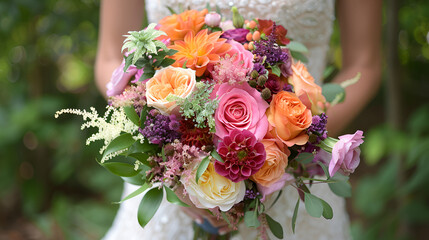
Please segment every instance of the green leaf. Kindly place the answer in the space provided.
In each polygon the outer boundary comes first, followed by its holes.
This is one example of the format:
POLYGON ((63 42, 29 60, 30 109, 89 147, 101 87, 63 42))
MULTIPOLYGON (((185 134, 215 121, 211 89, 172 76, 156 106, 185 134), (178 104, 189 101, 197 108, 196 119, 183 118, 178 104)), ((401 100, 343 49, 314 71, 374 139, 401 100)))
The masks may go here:
POLYGON ((278 193, 278 194, 276 198, 273 202, 268 209, 268 210, 272 208, 279 199, 282 194, 282 190, 281 189, 278 193))
POLYGON ((161 152, 161 154, 163 162, 166 162, 167 161, 165 153, 165 149, 166 148, 162 147, 161 152))
POLYGON ((118 204, 119 204, 123 202, 136 196, 137 196, 142 193, 150 187, 151 186, 147 183, 144 183, 142 186, 130 194, 125 197, 125 198, 118 202, 114 202, 118 204))
POLYGON ((286 47, 291 51, 303 53, 307 53, 308 52, 308 48, 307 50, 306 46, 299 42, 294 41, 290 41, 290 42, 286 47))
POLYGON ((123 108, 126 115, 136 126, 140 126, 139 116, 137 114, 134 107, 132 106, 127 106, 123 107, 123 108))
MULTIPOLYGON (((140 186, 144 184, 145 182, 145 177, 139 173, 139 174, 136 175, 131 177, 121 177, 125 182, 135 185, 140 186)), ((143 171, 141 172, 145 172, 147 171, 143 171)))
POLYGON ((345 97, 345 91, 343 87, 341 87, 341 85, 333 83, 327 83, 322 86, 322 93, 326 100, 327 101, 331 103, 335 103, 336 104, 341 102, 344 101, 345 97))
POLYGON ((333 211, 331 207, 327 202, 322 199, 319 198, 319 199, 322 203, 323 207, 323 212, 322 216, 326 219, 332 219, 333 217, 333 211))
POLYGON ((292 228, 294 234, 295 232, 295 228, 297 216, 298 211, 300 202, 300 197, 299 199, 298 197, 297 202, 295 206, 293 215, 292 220, 292 228))
POLYGON ((103 159, 108 155, 124 149, 128 148, 136 142, 130 133, 125 133, 112 140, 105 150, 103 154, 102 159, 103 159))
POLYGON ((308 63, 308 58, 302 53, 294 51, 291 51, 291 54, 293 58, 300 61, 304 63, 308 63))
POLYGON ((231 225, 230 221, 226 215, 225 212, 221 211, 220 211, 223 218, 228 224, 230 227, 231 225))
POLYGON ((186 69, 187 60, 183 63, 182 68, 186 69))
POLYGON ((222 163, 224 163, 224 161, 221 156, 220 156, 216 150, 212 150, 211 152, 211 156, 218 161, 222 163))
POLYGON ((134 56, 134 53, 133 53, 129 54, 129 55, 125 57, 125 65, 123 69, 124 72, 128 72, 127 71, 129 67, 130 66, 132 65, 132 61, 134 56))
POLYGON ((129 157, 131 157, 137 160, 143 164, 149 167, 153 166, 146 160, 149 158, 149 155, 145 153, 136 152, 138 153, 133 153, 126 155, 129 157))
POLYGON ((166 58, 161 62, 160 66, 165 68, 166 67, 167 67, 175 63, 175 60, 174 59, 166 58))
POLYGON ((141 202, 140 203, 138 210, 138 221, 140 225, 144 228, 154 215, 158 209, 162 201, 163 197, 163 190, 156 187, 151 189, 144 195, 144 196, 141 202))
POLYGON ((129 148, 128 153, 128 154, 137 153, 147 153, 145 154, 151 153, 155 154, 156 153, 159 151, 159 146, 156 144, 151 144, 146 141, 143 144, 139 142, 141 141, 137 141, 129 148))
POLYGON ((140 117, 140 128, 144 129, 142 128, 144 128, 144 124, 146 120, 146 119, 149 109, 147 105, 144 105, 143 109, 141 110, 140 117))
POLYGON ((174 204, 184 207, 188 207, 190 206, 185 203, 179 198, 177 196, 174 191, 169 188, 165 186, 164 187, 166 194, 167 201, 174 204))
POLYGON ((297 159, 295 160, 303 164, 306 164, 311 163, 314 158, 314 155, 311 153, 305 152, 300 153, 295 159, 297 159))
POLYGON ((169 49, 167 53, 167 55, 171 56, 178 52, 178 50, 170 49, 169 49))
POLYGON ((207 157, 203 158, 199 165, 199 166, 196 173, 196 183, 198 183, 199 179, 205 171, 207 168, 210 162, 209 156, 205 156, 207 157))
POLYGON ((323 205, 319 198, 315 196, 310 193, 305 192, 305 207, 310 216, 317 217, 321 217, 323 212, 323 205))
POLYGON ((280 68, 276 65, 272 65, 271 67, 272 71, 272 73, 280 77, 281 73, 281 72, 280 68))
POLYGON ((349 182, 347 181, 338 181, 340 182, 332 183, 328 183, 329 186, 332 192, 341 197, 351 197, 352 193, 351 190, 351 186, 349 182))
POLYGON ((329 170, 328 172, 328 167, 324 164, 322 162, 318 162, 319 166, 320 165, 324 172, 326 177, 327 177, 327 181, 328 180, 330 179, 329 170))
POLYGON ((260 226, 260 221, 258 220, 257 211, 255 210, 253 211, 246 211, 244 217, 244 221, 247 227, 252 227, 256 228, 260 226))
POLYGON ((274 236, 280 239, 283 239, 283 229, 281 225, 276 221, 269 216, 270 215, 265 214, 266 219, 269 227, 274 236))
POLYGON ((138 174, 138 172, 134 170, 134 165, 126 163, 120 162, 109 162, 111 161, 103 163, 101 165, 114 174, 123 177, 130 177, 134 176, 138 174))
POLYGON ((171 15, 176 14, 176 13, 170 6, 166 5, 165 7, 168 9, 171 15))

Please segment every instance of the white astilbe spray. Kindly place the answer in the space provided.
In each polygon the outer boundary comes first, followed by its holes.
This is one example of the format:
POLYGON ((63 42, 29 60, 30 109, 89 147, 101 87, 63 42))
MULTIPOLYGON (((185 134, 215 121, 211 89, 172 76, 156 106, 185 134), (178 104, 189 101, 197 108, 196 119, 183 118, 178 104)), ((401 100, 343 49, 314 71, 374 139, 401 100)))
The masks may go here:
MULTIPOLYGON (((98 132, 93 134, 86 140, 86 144, 88 145, 92 142, 99 140, 104 140, 104 145, 100 150, 100 154, 102 154, 111 141, 117 137, 123 132, 132 134, 135 140, 139 140, 143 143, 144 138, 141 134, 137 134, 139 128, 132 122, 128 119, 123 109, 124 108, 115 108, 111 106, 107 106, 107 110, 102 118, 95 109, 96 108, 91 107, 89 112, 85 110, 71 109, 63 109, 56 112, 55 117, 58 118, 62 114, 66 113, 78 115, 82 116, 83 120, 87 121, 80 126, 82 130, 86 128, 94 127, 98 128, 98 132), (108 119, 110 115, 110 121, 108 119)), ((103 162, 112 158, 121 153, 127 149, 112 153, 104 157, 101 161, 103 162)))

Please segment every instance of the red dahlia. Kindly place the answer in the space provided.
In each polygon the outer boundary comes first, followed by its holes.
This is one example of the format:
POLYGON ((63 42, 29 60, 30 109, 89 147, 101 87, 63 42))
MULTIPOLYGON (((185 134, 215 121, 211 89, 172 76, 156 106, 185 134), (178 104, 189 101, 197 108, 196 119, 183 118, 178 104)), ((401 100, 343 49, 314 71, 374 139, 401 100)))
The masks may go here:
POLYGON ((258 171, 263 165, 266 158, 266 152, 263 144, 257 141, 255 136, 250 131, 246 130, 241 131, 236 129, 230 132, 229 136, 225 136, 222 142, 220 142, 217 151, 222 158, 224 163, 216 161, 214 166, 217 173, 229 179, 234 182, 238 182, 247 179, 258 171))

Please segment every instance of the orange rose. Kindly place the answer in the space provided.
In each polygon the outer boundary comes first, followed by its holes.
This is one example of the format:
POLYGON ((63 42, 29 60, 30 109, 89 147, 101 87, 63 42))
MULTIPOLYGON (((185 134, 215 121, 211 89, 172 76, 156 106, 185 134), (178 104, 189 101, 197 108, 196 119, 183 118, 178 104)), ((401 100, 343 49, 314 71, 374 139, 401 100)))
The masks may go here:
POLYGON ((282 142, 278 140, 274 139, 264 139, 260 142, 264 145, 266 153, 266 159, 263 166, 258 172, 251 176, 251 179, 257 183, 267 187, 279 181, 285 172, 285 168, 287 167, 288 163, 288 155, 290 155, 290 151, 286 148, 285 149, 282 142))
POLYGON ((172 41, 183 40, 187 33, 192 32, 195 34, 202 28, 205 23, 205 16, 209 10, 205 9, 199 12, 195 10, 189 10, 182 12, 184 13, 170 15, 162 19, 159 23, 161 25, 160 30, 165 32, 172 41))
POLYGON ((267 111, 268 120, 272 127, 270 133, 278 138, 289 147, 295 145, 304 145, 308 140, 308 136, 305 130, 307 128, 311 125, 312 119, 311 111, 306 107, 294 93, 282 91, 275 95, 274 95, 270 106, 267 111))
POLYGON ((191 69, 176 68, 170 66, 157 71, 156 73, 146 84, 146 94, 147 102, 148 106, 157 108, 159 110, 164 114, 171 114, 171 113, 177 105, 176 105, 175 101, 171 102, 166 99, 170 95, 174 95, 182 98, 186 98, 191 94, 194 89, 196 84, 196 80, 195 71, 191 69))
POLYGON ((314 78, 310 74, 304 64, 300 62, 296 62, 298 63, 292 65, 293 74, 290 78, 291 83, 294 87, 294 90, 296 94, 307 107, 311 110, 313 115, 317 115, 323 112, 323 107, 326 101, 325 97, 322 95, 322 91, 321 87, 314 82, 314 78))

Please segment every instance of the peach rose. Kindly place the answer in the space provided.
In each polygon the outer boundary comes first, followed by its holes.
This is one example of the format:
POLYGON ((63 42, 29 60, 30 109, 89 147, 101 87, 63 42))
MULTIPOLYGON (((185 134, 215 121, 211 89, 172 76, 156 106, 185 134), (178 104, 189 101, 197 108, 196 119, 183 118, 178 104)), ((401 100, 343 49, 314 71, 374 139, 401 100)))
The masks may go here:
POLYGON ((307 108, 311 109, 313 115, 317 115, 325 111, 324 110, 323 107, 326 101, 325 97, 322 95, 322 91, 321 87, 314 82, 314 78, 310 74, 304 64, 299 61, 291 66, 293 73, 291 77, 289 78, 291 83, 294 87, 295 94, 299 97, 302 102, 307 106, 307 108))
POLYGON ((276 139, 264 139, 260 142, 264 145, 266 153, 266 159, 261 169, 253 175, 252 175, 250 179, 261 185, 267 187, 279 181, 282 177, 288 164, 288 155, 290 155, 290 151, 286 148, 282 142, 276 139))
POLYGON ((189 10, 182 12, 184 13, 170 15, 164 18, 159 22, 161 26, 160 30, 166 33, 170 37, 171 41, 182 40, 189 32, 193 32, 194 36, 202 28, 205 23, 205 16, 208 12, 207 8, 201 11, 193 10, 189 10))
POLYGON ((308 136, 305 130, 307 128, 311 125, 312 119, 311 111, 306 107, 294 93, 282 91, 275 95, 274 94, 271 104, 267 111, 268 120, 272 127, 269 133, 278 138, 289 147, 295 145, 304 145, 308 140, 308 136))
POLYGON ((173 101, 171 102, 167 100, 168 95, 173 95, 177 96, 181 98, 185 98, 189 96, 194 89, 196 84, 196 80, 195 71, 191 69, 186 69, 173 67, 169 66, 158 71, 156 73, 146 84, 146 94, 147 102, 148 106, 157 108, 159 110, 164 114, 170 114, 176 108, 177 104, 173 101))

